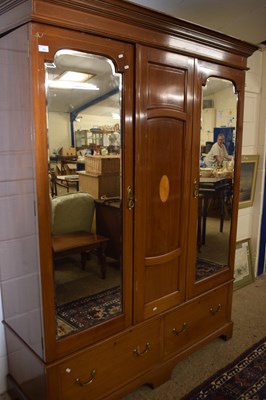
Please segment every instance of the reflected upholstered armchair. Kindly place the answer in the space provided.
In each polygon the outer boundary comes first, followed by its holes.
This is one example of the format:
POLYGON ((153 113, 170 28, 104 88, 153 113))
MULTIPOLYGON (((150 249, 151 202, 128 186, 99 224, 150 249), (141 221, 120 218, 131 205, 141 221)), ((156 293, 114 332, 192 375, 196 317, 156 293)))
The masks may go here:
POLYGON ((87 257, 87 253, 92 250, 96 249, 101 265, 102 278, 104 279, 106 274, 105 259, 105 248, 106 244, 109 239, 92 233, 92 226, 95 206, 93 197, 87 193, 82 193, 67 194, 62 196, 51 198, 51 214, 52 236, 52 247, 54 258, 60 258, 68 255, 72 253, 80 253, 82 268, 85 269, 87 257))
POLYGON ((59 235, 77 232, 81 231, 85 231, 91 234, 95 206, 94 199, 90 194, 86 193, 75 193, 71 194, 67 194, 62 196, 51 198, 51 207, 52 235, 59 235))

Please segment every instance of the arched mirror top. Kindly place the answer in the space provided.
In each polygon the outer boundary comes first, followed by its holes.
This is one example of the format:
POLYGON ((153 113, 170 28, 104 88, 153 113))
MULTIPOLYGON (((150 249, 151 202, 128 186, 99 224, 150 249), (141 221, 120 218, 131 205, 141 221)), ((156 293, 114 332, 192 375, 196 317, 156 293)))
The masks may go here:
POLYGON ((121 74, 116 72, 116 65, 111 59, 103 56, 65 49, 56 52, 53 62, 46 63, 46 81, 48 110, 75 113, 108 98, 113 94, 117 94, 121 88, 121 74))
POLYGON ((221 92, 223 92, 228 89, 232 94, 236 94, 237 90, 236 85, 233 80, 231 80, 217 76, 209 76, 204 82, 202 85, 203 95, 203 97, 210 96, 214 96, 221 92))

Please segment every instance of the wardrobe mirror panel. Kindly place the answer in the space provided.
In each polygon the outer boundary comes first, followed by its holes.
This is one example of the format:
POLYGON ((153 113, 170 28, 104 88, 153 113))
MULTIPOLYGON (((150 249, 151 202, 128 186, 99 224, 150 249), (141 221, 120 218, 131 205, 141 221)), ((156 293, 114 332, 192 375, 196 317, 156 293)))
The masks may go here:
POLYGON ((234 178, 234 163, 236 132, 237 108, 237 97, 234 86, 231 81, 225 80, 220 78, 212 77, 207 80, 202 90, 202 99, 200 145, 200 168, 198 194, 198 216, 197 249, 196 274, 196 281, 202 280, 227 268, 228 267, 231 220, 234 178))
POLYGON ((122 144, 121 117, 122 101, 121 97, 122 75, 117 73, 113 61, 103 56, 64 49, 57 52, 53 61, 45 64, 46 78, 47 119, 49 177, 54 285, 54 293, 57 327, 56 335, 58 340, 82 330, 101 324, 121 314, 122 310, 122 217, 121 207, 122 201, 122 144))

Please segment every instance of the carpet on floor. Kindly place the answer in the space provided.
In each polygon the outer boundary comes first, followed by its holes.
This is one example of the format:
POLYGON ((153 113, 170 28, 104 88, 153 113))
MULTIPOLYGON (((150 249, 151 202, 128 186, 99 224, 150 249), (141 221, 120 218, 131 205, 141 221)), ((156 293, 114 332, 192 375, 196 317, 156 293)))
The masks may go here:
POLYGON ((246 351, 233 362, 215 374, 184 397, 181 400, 199 400, 203 399, 208 400, 266 400, 266 337, 265 337, 246 351))
POLYGON ((56 310, 57 316, 57 338, 61 338, 74 332, 83 329, 99 324, 109 319, 117 316, 122 312, 121 299, 121 291, 120 286, 115 287, 90 296, 86 297, 58 306, 56 310))
POLYGON ((206 278, 227 268, 227 266, 222 264, 216 263, 212 261, 204 259, 198 258, 197 257, 196 264, 196 281, 206 278))

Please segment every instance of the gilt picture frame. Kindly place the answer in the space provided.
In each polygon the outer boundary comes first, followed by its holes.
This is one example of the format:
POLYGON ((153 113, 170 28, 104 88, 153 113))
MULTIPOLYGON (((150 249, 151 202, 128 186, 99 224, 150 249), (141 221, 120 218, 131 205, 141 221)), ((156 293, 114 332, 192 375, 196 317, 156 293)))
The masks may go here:
POLYGON ((234 278, 234 290, 238 289, 251 283, 254 281, 254 276, 253 272, 251 254, 250 243, 250 239, 244 239, 236 243, 235 255, 234 278))
POLYGON ((253 206, 254 198, 256 182, 259 156, 257 155, 242 155, 241 162, 240 182, 239 203, 239 207, 240 209, 253 206))

